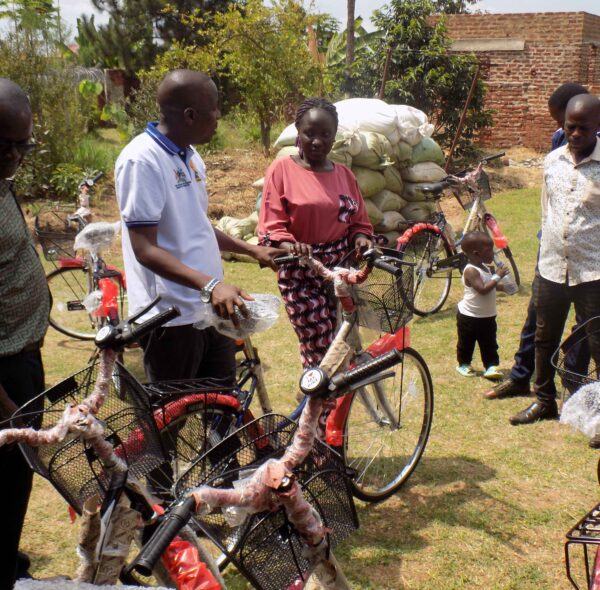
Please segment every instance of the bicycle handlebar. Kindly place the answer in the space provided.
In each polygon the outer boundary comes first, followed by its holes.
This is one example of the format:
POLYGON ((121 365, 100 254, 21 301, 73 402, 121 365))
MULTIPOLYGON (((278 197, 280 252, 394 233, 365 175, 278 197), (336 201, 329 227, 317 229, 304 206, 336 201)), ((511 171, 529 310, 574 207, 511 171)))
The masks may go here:
POLYGON ((93 177, 84 178, 79 184, 79 188, 86 186, 89 188, 91 188, 104 176, 104 172, 101 171, 93 177))
POLYGON ((134 322, 151 309, 161 300, 160 296, 158 296, 144 308, 132 316, 124 320, 116 326, 110 325, 103 326, 96 334, 95 341, 96 346, 100 349, 109 349, 119 350, 132 343, 148 333, 180 315, 178 307, 172 306, 153 316, 141 324, 134 324, 134 322))
POLYGON ((159 525, 150 539, 143 547, 140 552, 127 568, 126 573, 133 569, 144 576, 151 576, 153 568, 161 556, 173 540, 187 523, 195 511, 196 502, 193 496, 189 496, 173 508, 159 525))

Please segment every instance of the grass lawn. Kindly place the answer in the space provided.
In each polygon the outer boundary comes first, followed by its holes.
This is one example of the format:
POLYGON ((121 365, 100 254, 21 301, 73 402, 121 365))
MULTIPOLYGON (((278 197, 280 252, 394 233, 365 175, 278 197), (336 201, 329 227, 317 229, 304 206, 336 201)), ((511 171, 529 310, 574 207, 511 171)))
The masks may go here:
MULTIPOLYGON (((335 552, 355 589, 453 590, 471 588, 490 590, 553 590, 570 588, 564 572, 564 534, 598 500, 595 476, 597 454, 588 448, 584 437, 553 421, 513 428, 507 418, 530 403, 528 398, 488 401, 481 396, 490 383, 479 377, 467 379, 455 373, 455 305, 463 292, 456 278, 447 304, 439 314, 412 322, 413 346, 424 356, 432 373, 435 390, 434 423, 427 450, 414 475, 400 493, 380 506, 358 505, 361 529, 335 552)), ((536 234, 539 222, 539 191, 527 189, 497 195, 490 204, 508 237, 521 273, 523 288, 515 297, 498 296, 498 315, 501 367, 509 371, 528 302, 537 245, 536 234)), ((32 556, 34 576, 46 576, 75 571, 77 526, 69 523, 65 504, 46 482, 37 478, 23 538, 23 548, 32 556)), ((291 409, 300 367, 294 335, 284 317, 274 329, 255 338, 265 363, 267 384, 276 408, 283 412, 291 409)), ((91 352, 91 345, 67 339, 50 330, 44 352, 48 384, 54 383, 83 365, 91 352)), ((273 274, 252 264, 226 263, 227 278, 253 292, 277 292, 273 274)), ((129 352, 129 363, 139 362, 139 352, 129 352)), ((231 581, 234 588, 246 588, 244 582, 231 581)))

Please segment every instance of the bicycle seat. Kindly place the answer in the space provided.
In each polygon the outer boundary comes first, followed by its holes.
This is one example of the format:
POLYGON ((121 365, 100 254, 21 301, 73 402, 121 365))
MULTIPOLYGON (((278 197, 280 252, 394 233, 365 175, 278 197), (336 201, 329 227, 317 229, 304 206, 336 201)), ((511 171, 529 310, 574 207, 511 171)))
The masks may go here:
POLYGON ((425 194, 432 195, 435 197, 437 196, 447 188, 451 185, 448 181, 445 180, 434 183, 423 185, 420 188, 421 192, 425 194))

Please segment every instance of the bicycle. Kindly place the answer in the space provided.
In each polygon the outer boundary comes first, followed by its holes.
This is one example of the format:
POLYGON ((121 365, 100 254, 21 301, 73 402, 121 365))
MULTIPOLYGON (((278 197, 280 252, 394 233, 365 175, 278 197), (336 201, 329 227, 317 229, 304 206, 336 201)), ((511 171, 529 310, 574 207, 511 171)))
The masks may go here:
MULTIPOLYGON (((419 353, 410 347, 410 330, 407 324, 412 314, 408 308, 412 292, 412 266, 401 261, 396 250, 382 248, 383 255, 371 252, 372 262, 360 261, 361 269, 372 264, 384 265, 385 270, 375 267, 364 284, 354 287, 355 311, 344 313, 340 336, 348 347, 350 355, 357 366, 397 348, 403 352, 394 372, 383 375, 374 383, 359 387, 338 401, 338 406, 327 420, 324 442, 340 451, 347 466, 358 473, 350 484, 356 497, 369 502, 382 501, 394 494, 407 480, 416 467, 427 443, 433 416, 433 385, 427 365, 419 353), (358 325, 386 333, 363 350, 358 325), (390 274, 392 270, 399 275, 390 274)), ((206 438, 218 441, 255 419, 250 407, 258 388, 260 409, 264 415, 273 411, 265 388, 260 386, 262 375, 260 359, 247 357, 242 364, 238 382, 233 391, 234 396, 223 403, 215 403, 202 410, 208 412, 207 417, 198 416, 197 428, 207 428, 206 438)), ((178 454, 185 454, 185 448, 192 450, 196 434, 194 424, 190 423, 180 435, 178 454)), ((303 402, 288 417, 296 421, 301 414, 303 402)), ((281 265, 298 258, 292 256, 278 260, 281 265)), ((245 351, 252 350, 251 344, 246 344, 245 351)))
MULTIPOLYGON (((75 213, 69 213, 70 207, 55 204, 46 209, 42 209, 35 218, 34 232, 41 246, 45 258, 54 265, 54 269, 47 274, 47 281, 52 297, 52 305, 49 318, 50 325, 63 334, 81 340, 93 340, 98 329, 108 322, 118 324, 120 318, 126 317, 126 282, 124 273, 114 266, 105 262, 98 251, 76 252, 74 248, 75 238, 87 229, 98 227, 98 224, 88 224, 92 212, 83 203, 75 213)), ((92 178, 84 179, 80 185, 89 191, 104 174, 100 173, 92 178)))
MULTIPOLYGON (((178 428, 187 415, 195 415, 210 395, 198 381, 171 382, 162 389, 159 384, 153 384, 153 389, 168 393, 161 404, 151 405, 148 392, 117 360, 119 351, 133 341, 179 315, 175 308, 170 308, 139 325, 133 324, 156 304, 156 300, 135 316, 116 325, 106 325, 98 332, 96 342, 101 351, 96 362, 47 390, 20 408, 10 419, 12 429, 0 431, 0 445, 17 441, 31 468, 50 482, 77 514, 89 513, 92 524, 89 528, 89 535, 81 540, 79 553, 83 560, 78 574, 80 579, 98 584, 114 584, 127 558, 132 540, 141 546, 156 522, 156 507, 144 484, 170 502, 171 481, 167 489, 159 487, 189 458, 166 452, 165 441, 171 440, 170 448, 177 448, 178 428), (144 525, 138 528, 138 519, 144 525)), ((200 556, 222 588, 224 583, 208 551, 200 544, 197 534, 190 529, 183 532, 186 549, 200 556)), ((173 584, 172 573, 160 565, 150 574, 166 585, 173 584)), ((151 577, 122 577, 122 581, 139 585, 152 585, 151 577)), ((200 562, 197 557, 187 565, 198 570, 200 562)))
MULTIPOLYGON (((383 384, 404 371, 405 365, 421 357, 405 346, 408 336, 405 325, 410 317, 402 299, 409 293, 413 274, 392 250, 382 257, 373 251, 363 254, 366 262, 360 270, 337 269, 330 272, 312 258, 305 261, 311 268, 334 280, 335 291, 344 309, 341 325, 320 366, 305 370, 300 381, 301 391, 308 397, 297 426, 286 417, 270 414, 251 422, 234 432, 193 463, 175 484, 177 500, 153 536, 130 565, 132 569, 148 574, 169 542, 191 518, 250 582, 258 589, 278 590, 303 587, 312 572, 321 567, 320 580, 325 588, 349 588, 341 572, 329 559, 330 550, 358 525, 349 484, 344 458, 315 439, 318 420, 327 400, 341 399, 330 416, 339 416, 327 424, 330 435, 332 424, 346 424, 345 443, 341 450, 346 456, 349 448, 348 424, 353 418, 354 401, 359 398, 366 400, 375 428, 397 433, 406 425, 403 404, 392 405, 383 392, 383 384), (357 319, 369 315, 391 332, 377 341, 373 356, 367 354, 345 369, 352 354, 357 319), (347 285, 362 284, 352 295, 347 285), (373 397, 366 394, 368 386, 373 386, 373 397), (226 528, 225 522, 232 519, 234 528, 226 528)), ((430 379, 426 379, 421 434, 408 462, 391 483, 374 495, 370 492, 366 495, 369 500, 386 498, 404 482, 419 460, 429 432, 432 404, 430 379)), ((362 445, 369 434, 363 427, 353 438, 353 445, 362 445)), ((410 394, 404 402, 417 395, 415 383, 406 384, 410 394)), ((378 452, 367 449, 370 464, 377 459, 378 452)), ((418 369, 428 376, 427 368, 423 363, 418 369)), ((288 256, 284 262, 295 262, 298 257, 288 256)))
MULTIPOLYGON (((577 373, 567 368, 566 359, 571 350, 577 350, 582 341, 587 341, 591 333, 598 333, 600 329, 600 317, 593 317, 573 331, 560 346, 553 356, 552 362, 560 377, 565 393, 574 398, 563 405, 561 421, 581 430, 590 437, 597 434, 598 416, 600 412, 600 369, 592 358, 587 373, 577 373), (568 410, 568 404, 576 401, 578 409, 568 410), (582 391, 583 386, 591 386, 593 390, 582 391), (579 400, 574 397, 582 396, 579 400)), ((585 589, 592 590, 600 590, 600 504, 598 504, 582 518, 568 531, 565 546, 565 564, 567 577, 573 587, 579 590, 580 587, 575 579, 571 561, 572 549, 577 547, 581 548, 585 574, 585 589)), ((600 459, 597 466, 597 477, 600 485, 600 459)))
POLYGON ((461 238, 454 240, 447 230, 447 220, 439 204, 444 191, 450 188, 463 209, 469 213, 462 234, 475 230, 487 233, 494 242, 495 259, 509 268, 516 284, 520 286, 520 275, 507 239, 494 216, 486 209, 484 201, 491 199, 490 179, 483 169, 484 164, 505 155, 500 153, 481 159, 477 167, 462 171, 439 182, 422 186, 421 191, 430 199, 435 201, 438 210, 427 222, 401 222, 399 228, 404 233, 398 238, 396 246, 405 260, 413 261, 415 265, 414 289, 415 293, 412 308, 416 315, 425 316, 435 313, 442 308, 450 292, 453 270, 462 271, 466 262, 460 250, 461 238), (462 197, 458 190, 461 186, 467 188, 467 195, 462 197))

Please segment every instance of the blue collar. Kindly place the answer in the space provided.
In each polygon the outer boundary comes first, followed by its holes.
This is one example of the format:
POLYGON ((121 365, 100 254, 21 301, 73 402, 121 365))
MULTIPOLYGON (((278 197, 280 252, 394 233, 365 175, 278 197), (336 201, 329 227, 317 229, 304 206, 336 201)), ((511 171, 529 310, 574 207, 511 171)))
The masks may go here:
POLYGON ((157 129, 158 122, 149 122, 144 131, 149 134, 156 143, 171 155, 179 155, 185 162, 186 160, 187 154, 190 148, 188 147, 182 149, 166 136, 157 129))

